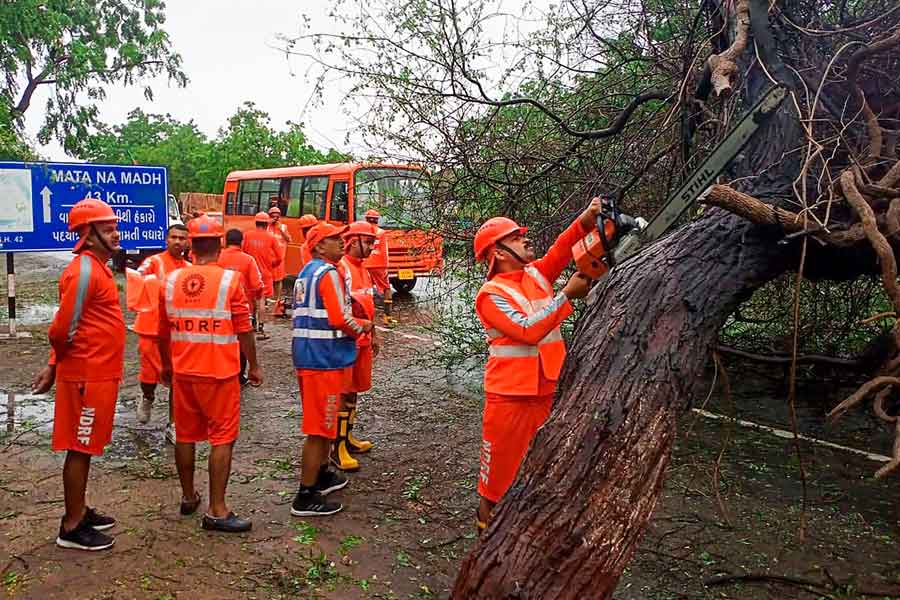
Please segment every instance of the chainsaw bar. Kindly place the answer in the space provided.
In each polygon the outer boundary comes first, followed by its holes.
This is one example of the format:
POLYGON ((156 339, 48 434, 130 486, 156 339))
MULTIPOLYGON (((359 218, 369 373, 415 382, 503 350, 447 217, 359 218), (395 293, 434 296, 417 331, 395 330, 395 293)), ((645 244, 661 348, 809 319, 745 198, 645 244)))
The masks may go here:
POLYGON ((704 194, 730 162, 746 145, 759 128, 775 113, 787 95, 787 90, 784 86, 778 85, 770 88, 742 118, 739 122, 670 198, 644 229, 625 236, 620 241, 613 253, 612 264, 616 265, 633 255, 643 247, 653 242, 663 235, 693 204, 700 196, 704 194))

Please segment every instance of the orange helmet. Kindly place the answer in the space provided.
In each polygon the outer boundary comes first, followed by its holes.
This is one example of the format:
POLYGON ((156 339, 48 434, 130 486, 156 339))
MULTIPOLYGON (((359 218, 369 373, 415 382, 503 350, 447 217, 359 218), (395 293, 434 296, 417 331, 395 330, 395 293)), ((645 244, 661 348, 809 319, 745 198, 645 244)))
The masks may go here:
POLYGON ((380 219, 380 215, 379 211, 373 208, 374 209, 371 209, 367 210, 364 216, 366 220, 371 219, 380 219))
POLYGON ((281 215, 281 211, 279 207, 277 206, 271 206, 273 207, 269 208, 268 213, 270 215, 276 214, 280 216, 281 215))
POLYGON ((314 226, 318 223, 318 219, 314 215, 310 214, 305 214, 300 217, 299 221, 299 225, 301 229, 303 229, 314 226))
POLYGON ((265 212, 260 211, 256 214, 254 219, 256 223, 271 223, 271 219, 269 215, 265 212))
POLYGON ((358 236, 376 237, 376 233, 372 225, 364 221, 355 221, 349 225, 342 235, 345 240, 352 236, 358 236))
POLYGON ((118 221, 118 218, 110 206, 102 200, 90 198, 86 198, 76 203, 69 211, 68 228, 69 231, 75 231, 83 227, 92 223, 118 221))
MULTIPOLYGON (((68 221, 68 231, 77 231, 93 223, 110 222, 115 222, 119 219, 110 206, 102 200, 90 198, 86 198, 78 202, 70 209, 68 221)), ((80 238, 73 249, 75 253, 81 251, 87 236, 83 234, 79 231, 80 238)))
POLYGON ((525 234, 528 228, 519 226, 515 221, 505 217, 494 217, 484 222, 475 235, 474 242, 475 257, 477 261, 482 261, 486 260, 488 251, 497 242, 507 236, 515 233, 525 234))
POLYGON ((191 219, 187 225, 190 239, 207 238, 220 238, 224 235, 223 227, 217 220, 206 215, 191 219))

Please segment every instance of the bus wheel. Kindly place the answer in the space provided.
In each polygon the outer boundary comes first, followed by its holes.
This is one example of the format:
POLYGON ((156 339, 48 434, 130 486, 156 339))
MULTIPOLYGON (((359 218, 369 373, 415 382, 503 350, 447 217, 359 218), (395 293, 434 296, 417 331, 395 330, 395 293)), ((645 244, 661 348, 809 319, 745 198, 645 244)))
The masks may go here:
POLYGON ((391 278, 390 281, 391 284, 398 294, 409 294, 413 289, 416 283, 417 279, 415 277, 410 280, 401 280, 397 278, 391 278))

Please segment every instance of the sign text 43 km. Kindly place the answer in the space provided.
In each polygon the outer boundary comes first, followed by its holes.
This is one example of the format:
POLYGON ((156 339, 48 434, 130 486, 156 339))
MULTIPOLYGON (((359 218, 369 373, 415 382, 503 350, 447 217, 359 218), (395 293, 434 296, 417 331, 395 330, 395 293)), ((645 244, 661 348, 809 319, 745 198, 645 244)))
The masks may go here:
POLYGON ((0 162, 0 252, 34 252, 67 250, 74 246, 78 235, 67 230, 68 212, 74 204, 85 198, 95 198, 107 202, 120 218, 121 246, 126 249, 164 249, 167 220, 167 173, 165 167, 56 163, 0 162))

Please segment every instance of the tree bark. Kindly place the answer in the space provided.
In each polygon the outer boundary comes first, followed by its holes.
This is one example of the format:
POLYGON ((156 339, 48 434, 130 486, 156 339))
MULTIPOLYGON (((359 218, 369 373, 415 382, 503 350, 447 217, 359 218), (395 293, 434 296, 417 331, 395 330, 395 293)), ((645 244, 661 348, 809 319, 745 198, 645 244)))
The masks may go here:
POLYGON ((720 209, 710 209, 710 215, 679 230, 613 271, 578 325, 550 419, 538 433, 512 487, 496 509, 489 528, 463 564, 453 592, 453 598, 520 598, 549 599, 610 597, 643 532, 659 496, 676 431, 676 419, 702 391, 704 369, 719 330, 728 314, 752 291, 794 264, 794 253, 776 245, 781 231, 752 225, 720 209))

